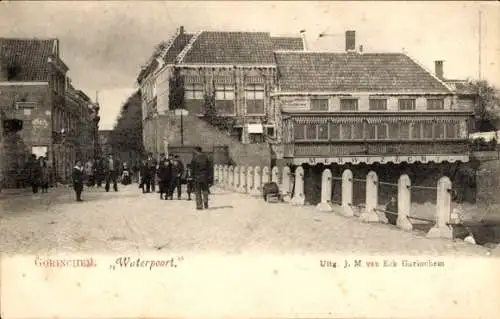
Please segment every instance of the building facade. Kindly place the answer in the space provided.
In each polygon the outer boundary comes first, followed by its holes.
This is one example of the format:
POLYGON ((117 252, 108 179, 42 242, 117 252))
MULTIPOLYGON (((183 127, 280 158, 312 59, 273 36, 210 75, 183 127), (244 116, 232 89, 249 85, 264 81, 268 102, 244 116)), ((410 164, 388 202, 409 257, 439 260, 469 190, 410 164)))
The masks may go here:
POLYGON ((170 81, 174 75, 182 78, 184 93, 184 105, 189 114, 202 117, 207 113, 204 108, 206 96, 214 96, 215 106, 218 115, 225 118, 233 124, 227 132, 244 143, 260 143, 275 136, 275 122, 277 110, 273 108, 270 102, 270 95, 276 88, 276 65, 273 52, 277 49, 303 50, 303 43, 301 37, 272 37, 269 33, 251 32, 222 32, 202 31, 195 34, 185 33, 182 26, 176 34, 150 62, 138 77, 143 99, 143 120, 144 144, 147 151, 157 154, 164 151, 169 142, 169 123, 178 120, 170 108, 170 81))
MULTIPOLYGON (((77 151, 73 142, 77 137, 75 128, 83 121, 88 121, 86 113, 71 111, 67 104, 68 80, 67 74, 69 69, 60 57, 59 39, 14 39, 0 38, 0 107, 6 119, 16 119, 22 122, 22 130, 3 138, 4 172, 6 172, 4 182, 11 186, 16 184, 15 180, 21 175, 28 159, 31 154, 47 157, 49 163, 54 169, 53 176, 55 180, 65 180, 68 176, 69 159, 74 158, 77 151)), ((96 113, 99 109, 92 107, 92 113, 96 113)), ((98 128, 94 119, 94 127, 98 128)))

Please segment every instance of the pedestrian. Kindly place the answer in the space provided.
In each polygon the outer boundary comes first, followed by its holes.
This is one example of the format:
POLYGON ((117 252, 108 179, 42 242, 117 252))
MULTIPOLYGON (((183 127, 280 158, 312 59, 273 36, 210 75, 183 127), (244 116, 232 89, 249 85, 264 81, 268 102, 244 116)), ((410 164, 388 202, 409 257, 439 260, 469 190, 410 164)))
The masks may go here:
POLYGON ((104 159, 102 158, 98 158, 95 164, 94 174, 96 182, 98 188, 102 186, 103 179, 104 175, 104 159))
POLYGON ((191 164, 187 163, 184 175, 184 179, 186 183, 187 192, 188 198, 188 200, 191 200, 191 194, 193 191, 194 187, 193 182, 193 178, 191 164))
POLYGON ((169 199, 169 195, 170 193, 169 189, 172 177, 172 165, 170 161, 166 158, 163 155, 163 159, 160 161, 158 171, 159 185, 160 199, 165 199, 165 200, 169 199))
POLYGON ((184 167, 178 155, 176 155, 171 157, 171 161, 172 165, 171 173, 170 194, 169 193, 170 199, 173 199, 173 195, 176 190, 177 190, 177 199, 179 200, 181 199, 182 177, 182 176, 184 172, 184 167))
POLYGON ((140 167, 140 171, 141 179, 139 187, 142 191, 144 193, 149 193, 150 191, 150 170, 146 159, 143 159, 140 167))
POLYGON ((213 172, 210 161, 206 155, 202 153, 201 147, 196 147, 195 149, 193 158, 191 164, 196 197, 196 210, 208 209, 208 194, 209 182, 211 181, 213 172))
POLYGON ((73 186, 76 196, 76 201, 80 202, 82 201, 81 196, 84 186, 84 169, 82 166, 81 161, 77 160, 73 169, 72 176, 73 186))
POLYGON ((48 191, 50 176, 50 168, 49 168, 46 160, 44 157, 40 157, 39 159, 40 163, 41 171, 40 177, 41 176, 40 182, 41 190, 42 193, 47 193, 48 191))
POLYGON ((119 165, 118 161, 114 158, 112 154, 110 154, 107 161, 106 166, 106 180, 105 189, 107 193, 108 191, 109 193, 111 181, 113 184, 113 188, 116 193, 118 191, 117 180, 119 173, 119 165))
POLYGON ((127 185, 131 184, 131 176, 130 171, 126 162, 124 162, 122 166, 122 168, 121 181, 123 185, 127 185))
POLYGON ((156 178, 157 168, 157 162, 154 158, 152 153, 150 152, 148 155, 147 162, 149 170, 149 187, 154 194, 155 191, 156 178))
POLYGON ((85 167, 85 173, 87 180, 87 186, 90 187, 94 186, 94 164, 91 158, 86 162, 85 167))
POLYGON ((388 204, 386 205, 384 213, 387 219, 389 224, 396 225, 397 221, 398 213, 398 205, 397 201, 396 196, 392 196, 388 204))
POLYGON ((39 192, 38 191, 41 179, 41 168, 40 164, 37 160, 35 154, 32 154, 30 159, 29 166, 29 175, 30 183, 32 187, 32 191, 34 194, 39 192))

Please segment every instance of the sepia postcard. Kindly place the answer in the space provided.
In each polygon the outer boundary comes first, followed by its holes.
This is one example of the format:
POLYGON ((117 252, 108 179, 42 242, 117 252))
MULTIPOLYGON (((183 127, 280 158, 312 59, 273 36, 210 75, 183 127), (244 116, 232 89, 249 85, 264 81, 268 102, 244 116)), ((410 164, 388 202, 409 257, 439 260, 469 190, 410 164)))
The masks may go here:
POLYGON ((497 2, 431 1, 0 1, 0 318, 497 318, 500 310, 500 8, 497 2))

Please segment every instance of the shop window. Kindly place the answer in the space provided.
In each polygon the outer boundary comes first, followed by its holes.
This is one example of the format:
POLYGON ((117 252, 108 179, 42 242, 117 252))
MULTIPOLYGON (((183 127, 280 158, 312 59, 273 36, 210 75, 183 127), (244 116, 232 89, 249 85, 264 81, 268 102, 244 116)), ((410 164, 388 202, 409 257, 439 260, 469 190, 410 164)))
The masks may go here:
POLYGON ((383 140, 388 138, 388 125, 384 123, 381 123, 377 125, 377 139, 383 140))
POLYGON ((318 124, 318 139, 321 140, 328 140, 329 136, 328 128, 328 124, 318 124))
POLYGON ((422 130, 423 134, 423 139, 432 139, 433 137, 433 124, 431 123, 423 123, 422 126, 423 126, 422 130))
POLYGON ((376 139, 376 125, 371 123, 367 123, 366 128, 366 138, 369 139, 376 139))
POLYGON ((352 139, 351 128, 351 124, 349 123, 345 123, 341 124, 341 139, 348 140, 352 139))
POLYGON ((445 124, 443 123, 436 123, 436 124, 434 128, 434 137, 437 139, 441 139, 445 138, 445 124))
POLYGON ((388 126, 389 134, 389 138, 392 139, 398 139, 399 137, 399 123, 390 123, 388 126))
POLYGON ((331 123, 330 126, 330 130, 329 135, 331 140, 339 140, 340 138, 340 124, 336 123, 331 123))
POLYGON ((297 140, 304 140, 305 138, 305 124, 299 124, 295 123, 294 126, 294 139, 297 140))
POLYGON ((316 124, 307 124, 306 127, 306 139, 309 140, 313 140, 317 139, 317 128, 316 124))
POLYGON ((352 139, 356 139, 360 140, 363 139, 363 123, 359 122, 361 123, 352 123, 351 128, 352 126, 352 139))
POLYGON ((409 123, 400 123, 399 131, 399 135, 400 139, 406 140, 409 139, 410 130, 409 129, 409 123))
POLYGON ((410 123, 411 137, 411 139, 415 139, 416 140, 421 139, 421 123, 410 123))

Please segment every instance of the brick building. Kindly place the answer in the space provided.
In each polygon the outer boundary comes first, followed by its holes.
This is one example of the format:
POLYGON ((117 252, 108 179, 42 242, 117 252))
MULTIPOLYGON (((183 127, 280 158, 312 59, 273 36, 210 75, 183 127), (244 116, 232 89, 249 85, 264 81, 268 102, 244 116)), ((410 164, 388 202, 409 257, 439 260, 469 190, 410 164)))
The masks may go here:
MULTIPOLYGON (((275 37, 263 32, 226 32, 200 31, 195 34, 185 33, 182 26, 169 42, 153 56, 138 77, 143 99, 143 134, 146 151, 157 154, 165 151, 165 146, 172 143, 170 131, 172 131, 171 123, 180 121, 169 110, 170 80, 176 68, 183 80, 185 105, 188 112, 194 116, 203 117, 204 94, 215 94, 215 104, 220 116, 231 118, 235 125, 227 132, 243 143, 261 143, 275 135, 275 120, 277 110, 270 105, 270 94, 276 87, 276 65, 273 53, 277 49, 303 50, 303 42, 301 37, 275 37)), ((189 134, 196 134, 192 130, 189 134)))
POLYGON ((26 174, 23 170, 30 154, 47 157, 50 165, 54 168, 54 178, 60 180, 67 180, 69 160, 75 157, 77 150, 74 143, 80 133, 77 129, 81 122, 91 122, 91 130, 97 130, 98 116, 98 108, 88 101, 83 102, 85 98, 78 100, 78 107, 73 105, 68 108, 68 66, 60 59, 59 39, 20 39, 0 38, 0 108, 3 113, 4 118, 22 120, 22 130, 16 133, 4 133, 2 137, 2 147, 4 182, 9 187, 15 186, 17 179, 26 174))

